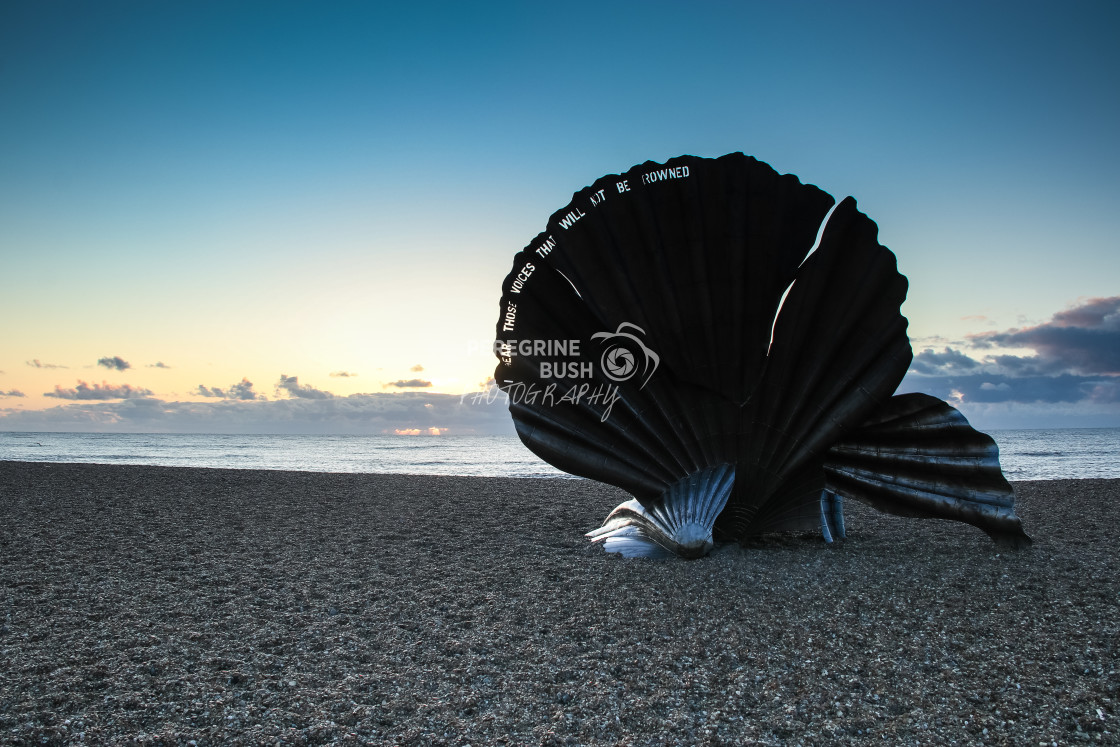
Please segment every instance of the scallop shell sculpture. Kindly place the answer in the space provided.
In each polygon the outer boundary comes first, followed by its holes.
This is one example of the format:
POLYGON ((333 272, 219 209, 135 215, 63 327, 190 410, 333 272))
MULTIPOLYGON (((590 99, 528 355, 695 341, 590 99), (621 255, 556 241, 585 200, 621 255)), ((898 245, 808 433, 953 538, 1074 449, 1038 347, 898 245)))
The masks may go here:
POLYGON ((960 520, 977 526, 998 542, 1016 546, 1030 543, 1014 510, 1014 492, 1001 473, 995 441, 970 427, 958 410, 923 393, 892 396, 913 358, 900 309, 908 287, 891 251, 877 243, 877 227, 848 197, 835 206, 832 196, 739 152, 714 159, 683 156, 658 165, 650 162, 598 180, 551 217, 545 230, 517 255, 503 288, 496 338, 496 382, 507 394, 518 435, 529 449, 561 470, 621 487, 633 496, 587 536, 626 556, 702 556, 717 543, 778 531, 819 529, 827 541, 844 537, 843 498, 855 498, 891 514, 960 520))

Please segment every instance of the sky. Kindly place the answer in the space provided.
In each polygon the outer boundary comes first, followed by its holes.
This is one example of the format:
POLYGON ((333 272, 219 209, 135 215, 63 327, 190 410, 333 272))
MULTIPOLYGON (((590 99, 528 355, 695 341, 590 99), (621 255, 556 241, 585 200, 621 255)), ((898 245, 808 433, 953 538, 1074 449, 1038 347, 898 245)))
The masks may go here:
POLYGON ((916 360, 899 391, 925 391, 946 399, 985 429, 1120 426, 1120 51, 1120 5, 1114 2, 764 3, 749 2, 439 3, 185 2, 10 0, 0 5, 0 431, 513 433, 508 412, 475 396, 497 363, 491 351, 501 286, 515 254, 540 232, 551 214, 600 176, 684 154, 713 157, 740 150, 841 198, 854 195, 910 281, 905 313, 916 360))

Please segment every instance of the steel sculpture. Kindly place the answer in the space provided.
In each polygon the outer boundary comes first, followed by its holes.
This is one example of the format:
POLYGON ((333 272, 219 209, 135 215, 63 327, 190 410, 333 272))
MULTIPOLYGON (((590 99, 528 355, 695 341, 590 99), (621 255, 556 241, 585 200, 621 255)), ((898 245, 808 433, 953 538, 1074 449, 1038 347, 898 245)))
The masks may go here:
POLYGON ((837 205, 830 195, 738 152, 715 159, 682 156, 660 165, 650 162, 598 180, 551 217, 545 230, 517 255, 503 285, 496 339, 496 383, 507 393, 518 436, 531 451, 562 470, 620 487, 635 497, 615 509, 589 538, 622 555, 699 557, 719 541, 736 541, 768 532, 819 528, 827 541, 844 537, 843 498, 853 498, 895 515, 954 519, 976 525, 998 542, 1017 546, 1030 543, 1014 510, 1014 493, 1000 470, 997 445, 945 402, 921 393, 893 396, 913 357, 900 308, 908 287, 892 252, 877 242, 877 227, 848 197, 837 205))

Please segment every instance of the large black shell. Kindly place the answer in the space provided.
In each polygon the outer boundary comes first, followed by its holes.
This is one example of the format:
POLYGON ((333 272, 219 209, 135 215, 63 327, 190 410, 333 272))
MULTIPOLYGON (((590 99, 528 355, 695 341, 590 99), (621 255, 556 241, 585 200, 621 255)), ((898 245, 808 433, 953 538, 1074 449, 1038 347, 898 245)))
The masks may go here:
POLYGON ((497 384, 508 393, 518 434, 529 449, 562 470, 622 487, 637 499, 618 508, 595 538, 613 538, 618 550, 639 555, 652 546, 687 556, 704 552, 714 539, 738 539, 770 531, 822 526, 822 499, 831 493, 852 497, 895 513, 961 519, 1013 544, 1027 541, 1013 510, 1013 492, 1000 472, 995 445, 940 400, 935 416, 954 424, 930 441, 931 428, 910 418, 915 402, 891 397, 913 358, 900 306, 908 288, 892 253, 877 242, 877 227, 848 197, 832 210, 833 197, 740 152, 715 159, 686 156, 601 178, 551 217, 545 230, 517 255, 503 289, 497 332, 497 384), (983 466, 962 470, 929 469, 914 478, 913 462, 944 466, 945 460, 983 466))

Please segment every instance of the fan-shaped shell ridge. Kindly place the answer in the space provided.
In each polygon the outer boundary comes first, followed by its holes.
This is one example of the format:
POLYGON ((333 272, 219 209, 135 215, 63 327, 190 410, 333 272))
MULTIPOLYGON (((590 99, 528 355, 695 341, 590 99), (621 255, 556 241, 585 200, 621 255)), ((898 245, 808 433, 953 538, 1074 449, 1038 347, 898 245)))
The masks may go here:
MULTIPOLYGON (((606 331, 628 322, 650 332, 649 347, 679 353, 663 357, 662 371, 691 386, 741 403, 764 358, 769 326, 784 289, 815 240, 817 226, 833 202, 830 196, 790 175, 779 175, 769 166, 739 153, 713 160, 685 156, 660 164, 648 162, 620 175, 607 176, 574 195, 572 204, 552 215, 548 227, 516 259, 506 287, 518 282, 527 266, 543 277, 542 266, 555 269, 573 288, 606 331), (784 226, 789 227, 792 238, 771 247, 784 226), (755 299, 752 314, 743 314, 744 299, 755 299), (789 193, 793 208, 774 208, 789 193), (781 277, 775 279, 771 265, 781 259, 781 277), (743 345, 743 337, 754 338, 754 345, 743 345), (745 370, 744 381, 734 381, 745 370)), ((553 310, 541 310, 558 334, 567 315, 553 310)), ((674 417, 674 422, 688 429, 688 413, 674 417)), ((705 461, 724 458, 723 454, 709 454, 705 461)), ((729 422, 719 430, 733 430, 729 422)))
POLYGON ((734 465, 722 464, 693 473, 667 488, 653 507, 649 508, 635 500, 621 504, 610 514, 602 527, 586 534, 593 542, 603 542, 607 552, 617 552, 627 557, 662 557, 667 553, 687 558, 701 557, 713 547, 713 524, 727 502, 734 480, 734 465))
POLYGON ((1025 546, 1031 542, 1014 510, 1014 490, 1000 471, 998 446, 991 437, 974 429, 957 409, 930 395, 914 393, 895 396, 860 428, 851 432, 831 447, 823 465, 830 490, 860 500, 885 512, 911 517, 956 519, 977 526, 1002 545, 1025 546))
POLYGON ((713 160, 684 156, 659 164, 648 162, 619 175, 606 176, 574 195, 572 204, 551 216, 546 233, 559 245, 544 258, 573 282, 607 328, 626 321, 647 330, 651 348, 688 351, 687 355, 668 356, 664 362, 682 380, 707 387, 741 403, 758 374, 769 339, 769 327, 783 292, 815 240, 817 229, 834 201, 828 194, 739 153, 713 160))
MULTIPOLYGON (((791 524, 793 514, 802 517, 801 524, 812 524, 815 496, 819 494, 820 463, 829 447, 845 430, 857 427, 872 412, 889 399, 912 360, 905 319, 899 311, 908 287, 892 252, 878 243, 875 223, 858 211, 854 199, 847 198, 836 207, 822 234, 819 247, 800 268, 774 325, 774 338, 757 391, 743 411, 742 438, 738 462, 741 477, 732 504, 754 504, 755 510, 742 514, 759 527, 791 524), (805 487, 790 490, 795 483, 805 487)), ((738 534, 749 530, 741 523, 733 531, 738 534)))

